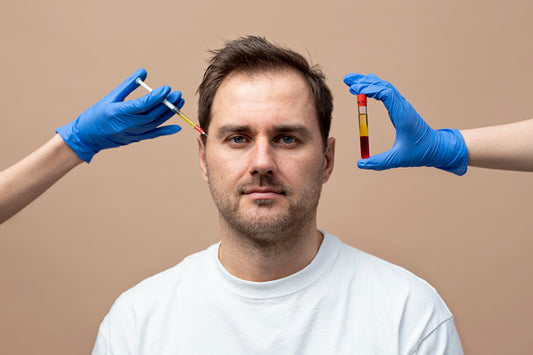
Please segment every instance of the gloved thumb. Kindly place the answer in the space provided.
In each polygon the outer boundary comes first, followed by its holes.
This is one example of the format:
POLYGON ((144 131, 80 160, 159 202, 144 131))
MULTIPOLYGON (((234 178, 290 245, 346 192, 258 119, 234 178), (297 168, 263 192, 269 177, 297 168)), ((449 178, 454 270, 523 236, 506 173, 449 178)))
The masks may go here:
POLYGON ((358 160, 357 165, 360 169, 364 169, 380 171, 398 167, 399 165, 394 152, 391 148, 391 150, 372 156, 366 159, 362 159, 358 160))

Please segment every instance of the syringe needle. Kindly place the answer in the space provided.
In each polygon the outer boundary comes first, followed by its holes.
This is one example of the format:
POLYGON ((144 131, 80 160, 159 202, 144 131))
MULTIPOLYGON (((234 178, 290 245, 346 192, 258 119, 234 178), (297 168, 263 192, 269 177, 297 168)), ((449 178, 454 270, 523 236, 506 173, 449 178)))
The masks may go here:
MULTIPOLYGON (((183 113, 174 105, 167 100, 165 99, 164 98, 163 103, 164 104, 183 119, 184 120, 191 126, 200 133, 208 137, 204 130, 200 127, 200 125, 194 122, 190 119, 183 113)), ((152 90, 141 78, 137 78, 135 82, 144 88, 149 92, 153 91, 152 90)))

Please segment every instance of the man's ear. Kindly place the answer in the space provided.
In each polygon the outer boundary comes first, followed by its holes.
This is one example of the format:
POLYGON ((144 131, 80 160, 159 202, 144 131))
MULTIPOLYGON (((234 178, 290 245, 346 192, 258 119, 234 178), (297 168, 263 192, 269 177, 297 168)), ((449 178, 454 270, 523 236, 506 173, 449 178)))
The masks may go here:
POLYGON ((322 183, 326 183, 329 179, 333 171, 335 154, 335 138, 331 137, 329 137, 327 142, 327 146, 324 155, 325 163, 322 183))
POLYGON ((206 161, 205 162, 206 154, 206 148, 203 140, 201 135, 200 134, 197 138, 199 152, 199 156, 200 166, 204 180, 208 182, 207 174, 206 161))

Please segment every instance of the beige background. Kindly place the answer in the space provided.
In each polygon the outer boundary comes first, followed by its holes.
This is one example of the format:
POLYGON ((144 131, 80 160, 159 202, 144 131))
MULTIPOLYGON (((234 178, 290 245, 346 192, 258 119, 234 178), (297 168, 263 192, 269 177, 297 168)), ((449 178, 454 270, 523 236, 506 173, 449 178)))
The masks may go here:
MULTIPOLYGON (((49 139, 56 128, 69 122, 141 66, 149 71, 147 83, 155 87, 166 83, 183 92, 187 102, 183 112, 196 117, 196 90, 206 65, 207 51, 240 34, 259 34, 307 54, 324 68, 336 100, 332 133, 338 140, 335 173, 325 188, 319 214, 320 227, 341 237, 345 242, 407 268, 434 285, 453 311, 466 354, 532 354, 533 245, 531 205, 533 194, 533 174, 471 168, 464 178, 430 168, 404 169, 380 173, 357 170, 354 166, 359 152, 355 115, 356 103, 341 80, 347 72, 375 73, 394 84, 434 128, 470 128, 532 118, 533 2, 527 1, 237 1, 102 1, 29 1, 3 0, 0 13, 0 98, 0 168, 6 168, 49 139)), ((90 165, 79 166, 48 192, 0 228, 0 354, 89 354, 100 322, 118 295, 144 278, 178 263, 182 258, 217 241, 217 214, 199 170, 194 130, 186 125, 178 135, 99 153, 90 165)), ((394 132, 381 102, 369 102, 371 153, 387 150, 394 142, 394 132)))

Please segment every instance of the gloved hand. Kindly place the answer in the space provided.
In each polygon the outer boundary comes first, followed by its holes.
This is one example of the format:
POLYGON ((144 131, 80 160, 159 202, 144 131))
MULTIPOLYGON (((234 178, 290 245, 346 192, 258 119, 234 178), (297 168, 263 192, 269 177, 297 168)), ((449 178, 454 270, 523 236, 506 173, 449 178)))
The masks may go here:
POLYGON ((396 130, 396 139, 391 150, 358 161, 358 167, 364 169, 383 170, 392 168, 424 166, 435 167, 451 172, 458 175, 462 175, 466 172, 468 163, 468 151, 461 133, 454 129, 445 129, 433 130, 420 116, 406 99, 389 83, 380 79, 376 75, 348 74, 344 77, 344 82, 350 87, 349 91, 353 94, 365 94, 369 97, 377 99, 383 102, 388 111, 390 119, 396 130))
POLYGON ((134 81, 139 77, 144 80, 147 75, 146 70, 138 69, 120 85, 103 98, 80 115, 77 119, 58 129, 56 131, 81 159, 88 163, 99 150, 125 145, 142 140, 176 133, 182 129, 177 124, 158 127, 175 114, 162 103, 165 98, 179 108, 183 106, 184 102, 179 91, 170 93, 170 87, 163 86, 135 100, 123 101, 139 85, 134 81))

